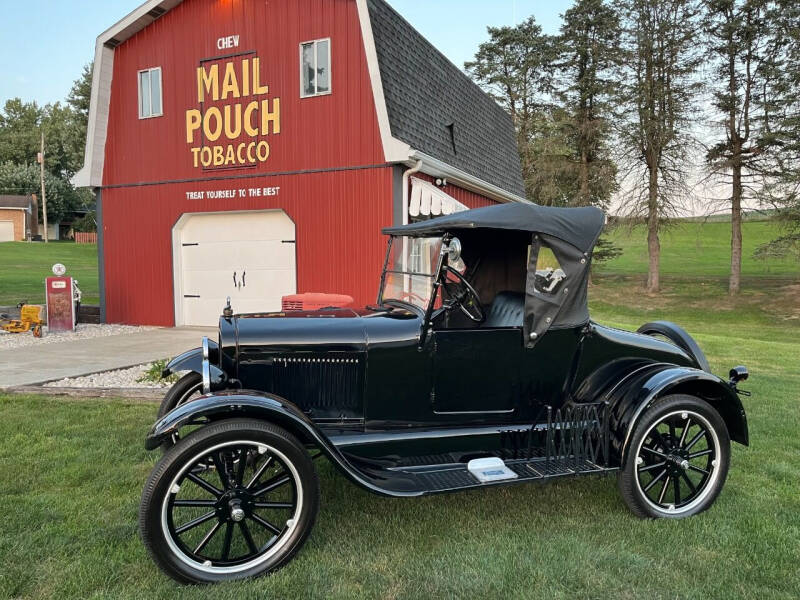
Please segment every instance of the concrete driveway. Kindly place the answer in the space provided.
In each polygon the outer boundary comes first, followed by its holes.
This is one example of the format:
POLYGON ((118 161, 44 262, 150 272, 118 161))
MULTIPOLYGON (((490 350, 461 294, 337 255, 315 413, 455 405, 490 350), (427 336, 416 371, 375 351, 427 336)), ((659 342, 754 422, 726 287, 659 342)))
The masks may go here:
POLYGON ((200 346, 202 336, 216 336, 214 328, 179 328, 175 329, 155 329, 133 333, 66 341, 55 343, 0 350, 0 389, 41 383, 69 377, 76 377, 98 372, 128 367, 175 356, 189 349, 200 346))

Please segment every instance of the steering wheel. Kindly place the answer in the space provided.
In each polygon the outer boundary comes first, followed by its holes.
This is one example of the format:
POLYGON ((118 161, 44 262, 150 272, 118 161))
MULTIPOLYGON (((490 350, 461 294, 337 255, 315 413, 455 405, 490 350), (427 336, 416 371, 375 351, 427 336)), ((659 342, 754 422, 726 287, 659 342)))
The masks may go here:
POLYGON ((444 270, 444 277, 443 286, 448 298, 444 301, 444 305, 447 310, 451 310, 458 306, 465 315, 472 321, 476 323, 482 323, 486 320, 479 295, 473 287, 459 271, 447 264, 444 270), (452 275, 456 280, 448 279, 452 275))

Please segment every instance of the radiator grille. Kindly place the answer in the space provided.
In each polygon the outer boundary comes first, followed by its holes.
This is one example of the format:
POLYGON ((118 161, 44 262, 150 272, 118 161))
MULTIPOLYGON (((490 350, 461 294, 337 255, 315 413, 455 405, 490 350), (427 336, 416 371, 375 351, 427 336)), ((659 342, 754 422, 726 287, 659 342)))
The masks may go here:
POLYGON ((338 416, 360 410, 362 401, 363 377, 363 358, 355 356, 306 355, 278 357, 273 362, 273 381, 275 394, 289 398, 303 409, 338 416))

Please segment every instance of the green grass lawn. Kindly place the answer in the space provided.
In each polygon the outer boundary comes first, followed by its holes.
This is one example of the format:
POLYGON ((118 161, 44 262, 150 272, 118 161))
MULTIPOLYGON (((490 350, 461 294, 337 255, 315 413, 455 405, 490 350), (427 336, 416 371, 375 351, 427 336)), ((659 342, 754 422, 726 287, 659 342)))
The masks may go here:
MULTIPOLYGON (((730 222, 714 222, 679 221, 660 235, 661 245, 661 274, 668 276, 697 277, 727 277, 730 269, 730 222)), ((753 251, 760 245, 777 238, 780 234, 779 225, 770 221, 745 221, 743 225, 743 251, 742 272, 743 276, 772 277, 800 277, 800 263, 793 259, 761 261, 753 258, 753 251)), ((609 238, 625 250, 622 256, 599 267, 602 272, 621 274, 635 274, 646 273, 648 261, 646 228, 641 225, 630 228, 623 225, 614 229, 609 238)))
POLYGON ((24 299, 32 303, 44 303, 45 299, 44 279, 52 274, 51 269, 53 264, 60 262, 67 267, 67 274, 77 279, 83 294, 83 304, 99 304, 97 260, 97 246, 64 241, 47 243, 8 242, 0 244, 0 305, 15 305, 24 299))

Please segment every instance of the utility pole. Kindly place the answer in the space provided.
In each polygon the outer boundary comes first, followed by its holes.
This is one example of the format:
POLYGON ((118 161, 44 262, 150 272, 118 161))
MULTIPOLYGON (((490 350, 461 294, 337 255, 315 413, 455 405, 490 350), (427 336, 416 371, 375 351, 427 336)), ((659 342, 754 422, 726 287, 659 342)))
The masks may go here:
MULTIPOLYGON (((38 156, 38 161, 40 164, 40 175, 41 183, 42 205, 44 232, 44 242, 48 244, 48 232, 47 211, 45 187, 44 168, 45 149, 44 144, 44 134, 42 131, 41 138, 41 150, 38 156)), ((38 219, 38 216, 34 217, 38 219)))

